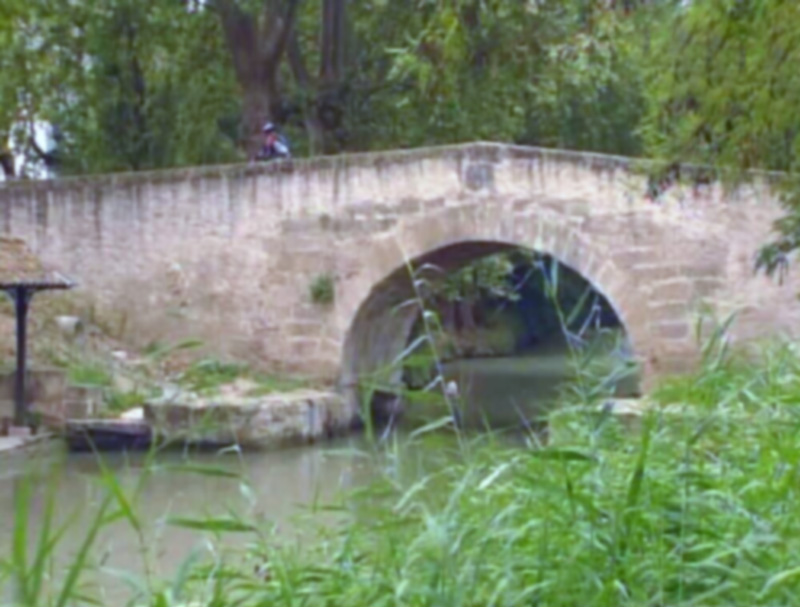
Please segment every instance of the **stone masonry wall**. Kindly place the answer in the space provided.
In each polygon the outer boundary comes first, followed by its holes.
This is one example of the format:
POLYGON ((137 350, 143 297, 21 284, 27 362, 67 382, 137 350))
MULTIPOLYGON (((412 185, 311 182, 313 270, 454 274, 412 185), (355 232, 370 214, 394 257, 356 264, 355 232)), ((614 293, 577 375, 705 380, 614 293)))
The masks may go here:
POLYGON ((254 166, 232 166, 0 185, 0 232, 22 238, 50 266, 76 279, 102 314, 118 316, 130 340, 140 343, 200 337, 216 352, 250 360, 260 365, 343 379, 345 384, 399 350, 408 321, 390 310, 408 292, 402 269, 405 258, 457 265, 498 243, 531 247, 568 263, 602 290, 620 314, 649 377, 685 369, 698 354, 693 333, 698 307, 704 301, 721 313, 739 310, 734 336, 744 339, 776 334, 796 335, 800 311, 795 299, 800 283, 793 279, 781 287, 752 270, 754 257, 781 211, 767 185, 758 181, 728 193, 719 184, 672 186, 656 202, 645 196, 646 180, 626 159, 492 144, 470 145, 348 156, 254 166), (308 285, 323 273, 335 276, 335 304, 327 307, 312 303, 308 285))

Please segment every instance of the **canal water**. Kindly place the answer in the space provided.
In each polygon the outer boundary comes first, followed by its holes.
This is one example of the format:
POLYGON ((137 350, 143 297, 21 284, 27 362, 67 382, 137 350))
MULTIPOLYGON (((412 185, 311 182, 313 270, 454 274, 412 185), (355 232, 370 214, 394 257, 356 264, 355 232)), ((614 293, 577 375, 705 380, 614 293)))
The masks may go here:
MULTIPOLYGON (((367 483, 376 474, 376 457, 367 456, 371 448, 362 437, 352 437, 338 441, 272 452, 254 453, 227 452, 194 454, 170 452, 159 455, 155 470, 149 473, 134 506, 142 526, 141 536, 125 521, 116 522, 101 533, 93 554, 93 562, 104 569, 95 580, 107 594, 108 604, 116 604, 129 592, 113 574, 114 570, 143 574, 146 561, 162 576, 169 577, 192 551, 207 546, 205 534, 168 525, 168 518, 220 516, 235 511, 273 523, 282 537, 302 532, 303 526, 297 519, 312 507, 337 501, 346 491, 367 483), (195 465, 214 466, 242 474, 243 481, 219 476, 209 476, 178 469, 188 461, 195 465)), ((445 366, 445 375, 456 382, 464 401, 468 425, 477 426, 488 420, 493 426, 517 426, 553 401, 571 373, 566 349, 556 347, 517 357, 458 361, 445 366)), ((58 519, 75 518, 60 550, 67 563, 91 520, 93 509, 105 491, 100 484, 101 469, 93 454, 57 454, 44 462, 30 462, 46 479, 48 471, 55 471, 58 519)), ((15 503, 24 475, 31 473, 23 465, 15 470, 6 470, 0 481, 0 545, 9 555, 14 533, 15 503)), ((143 455, 106 454, 103 459, 125 489, 132 490, 143 477, 143 455)), ((45 481, 41 481, 28 510, 33 532, 41 525, 45 481)), ((444 464, 416 451, 420 466, 444 464)))
MULTIPOLYGON (((458 360, 444 366, 443 371, 446 381, 454 383, 462 400, 463 414, 466 427, 479 428, 489 426, 495 429, 522 427, 541 416, 565 396, 567 389, 576 385, 576 367, 581 365, 580 354, 567 348, 562 341, 556 341, 538 347, 530 353, 509 357, 458 360)), ((589 384, 621 371, 628 355, 625 349, 615 351, 616 346, 612 343, 593 359, 589 368, 583 370, 589 384)), ((616 394, 620 396, 634 395, 638 389, 638 376, 630 374, 616 381, 616 394)))

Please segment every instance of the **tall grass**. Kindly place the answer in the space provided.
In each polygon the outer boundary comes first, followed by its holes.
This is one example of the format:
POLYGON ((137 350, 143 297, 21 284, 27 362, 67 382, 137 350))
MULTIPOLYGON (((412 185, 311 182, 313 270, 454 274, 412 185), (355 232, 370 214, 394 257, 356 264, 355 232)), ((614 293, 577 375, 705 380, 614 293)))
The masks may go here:
POLYGON ((5 604, 21 607, 67 606, 98 604, 86 576, 97 567, 95 550, 99 535, 112 524, 123 521, 136 531, 141 548, 146 578, 151 580, 150 562, 142 523, 135 510, 136 502, 153 468, 157 452, 155 448, 147 457, 136 485, 129 492, 123 489, 118 479, 98 454, 99 474, 97 478, 99 497, 96 501, 83 504, 73 511, 65 511, 59 501, 60 465, 48 466, 35 465, 14 481, 14 528, 8 553, 0 559, 0 596, 5 604))
MULTIPOLYGON (((245 517, 193 519, 176 517, 171 522, 216 537, 230 532, 252 538, 246 549, 216 552, 210 563, 190 557, 174 579, 151 583, 136 604, 242 606, 391 606, 472 607, 519 605, 582 606, 796 605, 800 586, 800 420, 799 410, 800 354, 792 343, 766 349, 756 364, 742 365, 734 355, 711 362, 693 378, 697 381, 714 372, 735 381, 712 381, 704 392, 696 392, 688 379, 669 383, 669 403, 683 402, 686 409, 660 408, 646 414, 639 432, 631 432, 613 417, 591 418, 576 408, 561 418, 564 428, 546 448, 528 449, 508 445, 489 434, 473 439, 468 450, 431 433, 404 441, 395 437, 383 453, 384 473, 339 504, 340 523, 320 529, 316 541, 301 543, 281 541, 259 522, 245 517), (451 451, 419 468, 409 453, 451 451)), ((231 474, 232 491, 241 479, 231 474)))
MULTIPOLYGON (((287 541, 258 519, 233 512, 223 517, 174 516, 168 523, 206 535, 214 549, 202 560, 192 552, 171 579, 162 579, 151 567, 131 585, 137 589, 130 605, 205 605, 217 607, 350 607, 637 606, 796 606, 800 587, 800 349, 793 342, 768 346, 756 357, 731 352, 726 340, 726 322, 709 336, 697 374, 665 382, 652 396, 661 406, 646 412, 636 430, 593 406, 614 386, 614 374, 592 368, 571 314, 561 313, 581 380, 564 392, 565 405, 553 420, 559 425, 546 446, 512 446, 489 433, 471 439, 459 431, 457 442, 426 428, 405 438, 394 433, 368 455, 378 471, 373 483, 324 508, 338 513, 335 525, 319 526, 312 541, 287 541), (217 541, 229 533, 250 538, 244 547, 222 550, 217 541), (414 459, 421 453, 433 454, 427 461, 414 459)), ((107 495, 65 575, 52 576, 52 554, 64 533, 46 512, 38 546, 29 554, 27 515, 31 491, 20 489, 16 514, 18 527, 10 553, 0 563, 2 581, 13 588, 16 606, 95 605, 79 583, 91 564, 89 556, 97 530, 110 521, 125 521, 139 533, 143 524, 135 509, 141 488, 126 491, 104 466, 101 479, 107 495)), ((248 492, 245 476, 205 466, 187 466, 184 472, 229 478, 232 491, 248 492)), ((317 525, 313 510, 306 521, 309 530, 317 525)))
MULTIPOLYGON (((518 605, 794 605, 800 588, 800 446, 797 441, 800 359, 795 345, 786 345, 767 350, 757 365, 742 366, 734 357, 713 364, 713 372, 735 381, 714 381, 700 394, 689 381, 669 383, 669 402, 686 401, 686 411, 654 411, 645 418, 642 432, 631 435, 610 416, 598 424, 576 411, 548 448, 527 450, 503 445, 489 436, 477 439, 446 466, 432 467, 419 476, 399 473, 391 452, 386 455, 387 471, 341 506, 342 523, 321 532, 318 541, 299 546, 280 542, 257 521, 231 515, 223 518, 173 518, 170 522, 214 537, 231 532, 252 537, 249 547, 233 552, 218 552, 210 563, 190 556, 173 580, 143 579, 136 605, 177 605, 193 599, 202 605, 350 606, 397 605, 463 606, 518 605)), ((20 587, 19 605, 90 604, 79 578, 45 596, 40 579, 49 579, 48 549, 61 532, 53 526, 33 554, 25 556, 24 527, 19 526, 12 553, 2 562, 6 582, 20 587)), ((104 476, 110 502, 97 511, 97 525, 116 517, 136 526, 135 499, 104 476)), ((430 449, 430 434, 397 447, 405 453, 430 449)), ((18 523, 26 518, 25 492, 19 493, 18 523)), ((77 557, 71 564, 80 573, 89 567, 90 559, 77 557)), ((186 473, 216 474, 212 469, 197 468, 186 473)), ((241 480, 231 473, 232 492, 241 480)), ((79 546, 91 546, 91 533, 79 546)), ((708 368, 693 379, 705 379, 708 368)))
MULTIPOLYGON (((545 448, 525 450, 483 436, 449 465, 430 470, 413 480, 393 474, 381 475, 372 486, 361 490, 344 511, 346 522, 306 546, 283 546, 268 536, 256 537, 246 557, 266 564, 257 575, 230 562, 197 571, 186 583, 208 599, 212 587, 217 605, 348 606, 400 605, 442 607, 526 605, 570 606, 715 605, 795 605, 800 588, 800 428, 796 388, 800 379, 800 357, 792 344, 771 349, 747 374, 732 358, 715 363, 716 370, 738 380, 730 386, 718 382, 700 400, 687 381, 683 395, 694 402, 690 411, 655 410, 644 417, 641 432, 631 433, 611 416, 598 422, 578 413, 566 421, 567 430, 545 448)), ((424 436, 402 448, 424 448, 424 436)), ((672 383, 671 396, 680 396, 679 383, 672 383)))
MULTIPOLYGON (((413 404, 426 407, 434 413, 440 404, 445 406, 447 413, 415 431, 419 434, 451 428, 456 430, 455 435, 461 437, 458 430, 462 403, 459 396, 448 392, 443 371, 443 358, 440 352, 437 338, 443 331, 438 313, 426 306, 426 293, 430 288, 430 275, 441 275, 441 269, 428 263, 418 267, 405 255, 405 265, 412 288, 412 296, 397 306, 396 313, 405 308, 411 308, 419 318, 421 330, 392 361, 359 379, 361 398, 361 417, 364 422, 366 435, 370 441, 376 438, 374 424, 373 398, 379 390, 396 396, 396 401, 387 426, 387 431, 392 431, 401 404, 413 404), (397 375, 397 370, 403 369, 432 370, 431 378, 422 389, 412 389, 387 379, 397 375)), ((383 438, 389 435, 384 432, 383 438)))

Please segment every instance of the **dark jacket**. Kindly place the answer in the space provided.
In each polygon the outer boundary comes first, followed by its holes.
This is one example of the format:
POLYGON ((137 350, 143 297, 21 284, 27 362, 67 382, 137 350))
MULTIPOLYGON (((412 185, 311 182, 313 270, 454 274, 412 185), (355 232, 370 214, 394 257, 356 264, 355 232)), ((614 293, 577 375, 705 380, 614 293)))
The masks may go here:
POLYGON ((257 154, 256 159, 259 160, 269 160, 279 158, 291 158, 291 153, 288 141, 284 136, 278 135, 275 141, 271 144, 264 144, 257 154))

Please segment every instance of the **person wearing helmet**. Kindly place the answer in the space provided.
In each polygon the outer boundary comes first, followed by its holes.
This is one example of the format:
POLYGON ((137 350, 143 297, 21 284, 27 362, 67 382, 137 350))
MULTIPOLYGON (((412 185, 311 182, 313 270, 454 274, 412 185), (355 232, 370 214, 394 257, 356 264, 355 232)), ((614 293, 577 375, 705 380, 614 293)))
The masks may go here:
POLYGON ((264 142, 256 157, 257 160, 264 160, 266 161, 278 158, 290 158, 291 154, 288 142, 285 137, 278 133, 274 124, 268 121, 264 126, 262 130, 264 138, 264 142))

